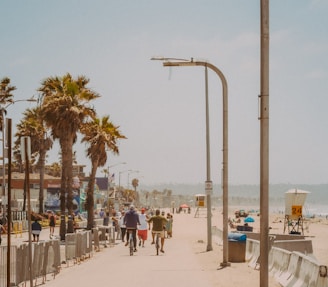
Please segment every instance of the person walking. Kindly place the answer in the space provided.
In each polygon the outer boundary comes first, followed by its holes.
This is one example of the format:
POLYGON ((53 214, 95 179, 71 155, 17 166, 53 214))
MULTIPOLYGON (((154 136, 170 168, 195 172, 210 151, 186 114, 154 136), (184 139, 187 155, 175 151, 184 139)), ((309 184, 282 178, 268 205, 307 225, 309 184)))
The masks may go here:
POLYGON ((145 213, 145 208, 143 208, 142 207, 141 212, 138 216, 139 216, 140 225, 138 227, 138 231, 139 247, 142 245, 143 248, 144 246, 144 244, 147 239, 148 231, 148 224, 147 219, 148 221, 148 217, 145 213))
POLYGON ((118 228, 118 216, 116 211, 114 210, 112 213, 111 221, 112 225, 114 228, 114 232, 117 232, 118 228))
POLYGON ((158 233, 161 239, 161 248, 160 250, 163 254, 164 252, 164 242, 165 238, 164 229, 167 222, 167 219, 163 216, 160 215, 160 211, 161 210, 157 209, 154 216, 151 217, 148 221, 148 223, 152 223, 152 243, 150 244, 155 244, 155 233, 158 233))
POLYGON ((173 219, 173 218, 172 214, 168 213, 167 212, 166 220, 167 218, 166 228, 165 226, 166 234, 166 238, 171 238, 172 236, 173 219))
POLYGON ((99 211, 99 216, 102 220, 104 218, 106 214, 104 210, 104 209, 101 208, 100 213, 99 211))
POLYGON ((107 211, 106 210, 105 216, 103 218, 103 226, 109 226, 110 216, 109 212, 107 211))
POLYGON ((137 250, 136 246, 137 244, 136 234, 137 232, 137 228, 140 223, 138 214, 135 210, 135 209, 134 205, 130 205, 129 211, 125 214, 124 221, 125 226, 126 224, 127 236, 127 241, 125 245, 126 247, 129 243, 129 238, 130 234, 129 231, 131 230, 132 232, 134 248, 134 252, 138 251, 137 250))
POLYGON ((0 219, 0 244, 1 246, 2 238, 1 236, 3 232, 4 234, 6 231, 5 227, 3 225, 3 221, 4 220, 0 219))
POLYGON ((41 224, 39 223, 37 219, 35 219, 31 226, 32 231, 31 229, 31 231, 33 236, 33 242, 39 242, 39 236, 41 232, 42 228, 41 224))
MULTIPOLYGON (((105 215, 103 218, 103 226, 109 226, 110 219, 110 215, 108 211, 107 212, 106 210, 105 215)), ((107 229, 106 227, 106 233, 110 232, 109 231, 108 227, 107 229)))
POLYGON ((49 226, 50 232, 49 236, 51 240, 54 235, 54 231, 56 223, 56 217, 53 211, 50 213, 49 220, 49 226))
POLYGON ((123 209, 121 212, 121 215, 118 222, 119 227, 121 234, 121 238, 122 242, 125 242, 124 238, 125 238, 126 231, 126 227, 124 223, 125 212, 123 209))
POLYGON ((115 229, 116 233, 116 240, 120 240, 122 235, 120 227, 120 222, 119 222, 122 215, 120 211, 119 210, 116 214, 116 225, 115 227, 116 231, 115 229))

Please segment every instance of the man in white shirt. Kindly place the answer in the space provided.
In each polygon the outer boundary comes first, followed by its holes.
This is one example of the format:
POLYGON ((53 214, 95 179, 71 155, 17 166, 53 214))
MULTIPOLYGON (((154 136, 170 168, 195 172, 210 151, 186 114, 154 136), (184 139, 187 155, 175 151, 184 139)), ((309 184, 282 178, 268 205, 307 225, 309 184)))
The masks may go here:
POLYGON ((147 239, 148 231, 148 221, 147 223, 148 217, 145 213, 145 208, 142 208, 141 211, 142 212, 138 214, 139 216, 140 225, 138 227, 138 232, 139 246, 140 246, 144 247, 144 243, 147 239))

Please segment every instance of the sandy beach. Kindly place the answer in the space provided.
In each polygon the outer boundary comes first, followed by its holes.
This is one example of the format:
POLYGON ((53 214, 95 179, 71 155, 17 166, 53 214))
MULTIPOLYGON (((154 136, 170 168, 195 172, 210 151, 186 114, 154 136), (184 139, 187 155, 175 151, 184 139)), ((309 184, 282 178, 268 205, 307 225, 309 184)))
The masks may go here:
MULTIPOLYGON (((326 243, 328 236, 328 219, 325 217, 317 217, 313 218, 305 218, 303 224, 304 234, 305 238, 311 240, 313 249, 313 254, 320 264, 328 266, 328 258, 326 255, 328 252, 328 248, 326 243)), ((285 214, 273 212, 269 214, 269 220, 270 234, 284 234, 288 234, 287 228, 284 233, 284 220, 285 214)), ((230 206, 229 209, 229 216, 231 219, 235 218, 234 212, 237 210, 243 209, 247 211, 250 210, 258 210, 258 207, 230 206)), ((253 232, 260 232, 260 217, 255 213, 250 213, 249 216, 253 217, 255 221, 254 223, 249 223, 249 225, 253 227, 253 232)), ((221 229, 222 227, 222 213, 218 210, 214 210, 213 213, 214 223, 216 222, 221 229), (216 217, 218 217, 218 221, 215 221, 216 217)), ((229 233, 234 231, 237 229, 229 228, 229 233)), ((241 224, 243 224, 243 218, 241 218, 241 224)))
MULTIPOLYGON (((328 220, 324 217, 318 217, 316 218, 310 218, 304 220, 304 236, 312 241, 313 253, 314 257, 317 259, 320 264, 328 266, 328 255, 327 257, 328 251, 327 243, 328 233, 328 220)), ((272 233, 283 234, 284 226, 284 216, 281 214, 270 214, 270 225, 272 228, 272 233)))
MULTIPOLYGON (((225 281, 228 285, 227 286, 259 286, 259 271, 249 267, 247 262, 243 263, 231 263, 231 266, 218 272, 213 272, 222 260, 222 247, 221 243, 214 240, 213 243, 213 252, 204 252, 206 249, 206 238, 202 237, 203 242, 199 241, 194 241, 193 248, 203 268, 208 271, 208 275, 212 278, 213 283, 220 285, 220 282, 225 281), (252 283, 257 282, 257 284, 253 285, 251 283, 245 285, 245 280, 252 283), (235 275, 237 271, 238 276, 235 275)), ((327 255, 328 249, 326 245, 326 241, 328 237, 328 220, 325 218, 312 218, 310 219, 305 219, 304 226, 304 234, 306 238, 312 240, 313 255, 321 265, 328 265, 328 259, 327 255)), ((269 217, 270 234, 284 234, 284 214, 272 213, 269 217)), ((218 228, 222 229, 222 211, 213 209, 212 226, 218 226, 218 228)), ((260 217, 256 213, 250 214, 255 220, 255 222, 250 224, 253 228, 253 232, 260 232, 260 217)), ((235 218, 234 211, 241 209, 249 210, 250 209, 239 206, 229 207, 229 218, 235 218)), ((269 276, 269 286, 281 286, 279 283, 269 276)), ((206 233, 204 219, 197 218, 204 221, 197 228, 203 228, 202 234, 206 233)), ((237 229, 228 227, 229 232, 233 232, 237 229)))

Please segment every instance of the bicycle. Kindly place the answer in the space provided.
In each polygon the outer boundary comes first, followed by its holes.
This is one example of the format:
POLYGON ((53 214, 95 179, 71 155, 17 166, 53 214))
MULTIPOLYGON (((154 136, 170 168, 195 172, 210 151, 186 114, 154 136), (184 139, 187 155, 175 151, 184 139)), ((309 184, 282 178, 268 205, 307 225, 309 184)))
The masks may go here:
POLYGON ((129 248, 130 256, 133 256, 134 250, 134 246, 133 233, 133 229, 128 229, 129 237, 129 248))
POLYGON ((156 253, 157 257, 159 255, 160 243, 160 232, 154 232, 155 234, 155 243, 156 253))

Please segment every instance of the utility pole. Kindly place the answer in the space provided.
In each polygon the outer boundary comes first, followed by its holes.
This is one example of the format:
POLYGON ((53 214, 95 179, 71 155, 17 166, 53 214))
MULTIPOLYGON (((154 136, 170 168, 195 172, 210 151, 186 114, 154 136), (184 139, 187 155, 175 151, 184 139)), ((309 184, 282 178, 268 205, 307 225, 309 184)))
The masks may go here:
POLYGON ((261 125, 260 130, 260 287, 268 287, 268 278, 269 270, 268 272, 269 242, 269 0, 261 0, 261 64, 260 111, 260 121, 261 125))

